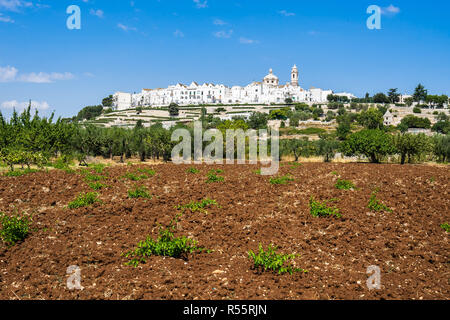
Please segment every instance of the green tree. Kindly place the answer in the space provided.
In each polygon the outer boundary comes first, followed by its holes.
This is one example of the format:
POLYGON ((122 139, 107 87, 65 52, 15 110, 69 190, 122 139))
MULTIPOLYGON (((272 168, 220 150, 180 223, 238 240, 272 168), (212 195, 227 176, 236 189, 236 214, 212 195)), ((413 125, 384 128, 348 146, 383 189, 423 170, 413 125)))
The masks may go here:
POLYGON ((374 95, 373 99, 374 103, 389 103, 390 101, 388 97, 383 93, 378 93, 374 95))
POLYGON ((392 104, 398 103, 400 100, 400 94, 398 92, 398 88, 393 88, 389 90, 388 95, 389 99, 392 104))
POLYGON ((409 97, 405 99, 404 98, 405 104, 409 107, 411 107, 414 102, 414 98, 409 97))
POLYGON ((442 135, 437 135, 433 138, 434 148, 433 152, 438 159, 438 160, 442 162, 446 162, 450 160, 450 135, 448 134, 444 136, 442 135))
POLYGON ((110 95, 109 96, 103 99, 102 101, 102 105, 105 107, 112 107, 113 103, 113 97, 114 96, 110 95))
POLYGON ((330 135, 325 134, 320 136, 320 140, 317 143, 317 153, 320 155, 324 157, 324 162, 331 162, 334 158, 338 149, 340 145, 338 141, 336 141, 334 137, 330 135))
POLYGON ((342 151, 348 156, 355 156, 364 155, 373 163, 380 163, 383 157, 394 154, 396 150, 390 135, 381 130, 366 129, 353 134, 342 144, 342 151))
POLYGON ((419 84, 416 88, 414 93, 413 96, 413 100, 416 102, 426 101, 428 94, 428 92, 422 84, 419 84))
POLYGON ((270 111, 269 118, 271 120, 286 120, 288 119, 287 110, 283 109, 277 109, 279 110, 274 110, 270 111))
POLYGON ((358 123, 368 129, 381 129, 383 128, 384 118, 383 119, 384 114, 382 114, 380 110, 376 108, 369 108, 368 110, 364 111, 363 111, 359 114, 357 119, 358 123))
POLYGON ((431 127, 431 121, 427 118, 415 117, 417 116, 412 115, 408 115, 402 119, 400 125, 399 124, 399 129, 404 131, 406 129, 413 128, 430 129, 431 127))
POLYGON ((394 144, 401 158, 401 165, 405 164, 407 158, 409 163, 413 163, 412 162, 413 157, 420 156, 431 151, 432 147, 432 143, 431 139, 424 134, 420 134, 416 135, 412 134, 397 134, 393 139, 394 144))
POLYGON ((169 113, 171 117, 175 117, 179 116, 179 106, 175 103, 171 103, 169 106, 169 113))
POLYGON ((266 129, 267 127, 268 120, 269 116, 267 114, 259 112, 253 112, 250 116, 247 123, 251 129, 259 130, 257 129, 266 129))

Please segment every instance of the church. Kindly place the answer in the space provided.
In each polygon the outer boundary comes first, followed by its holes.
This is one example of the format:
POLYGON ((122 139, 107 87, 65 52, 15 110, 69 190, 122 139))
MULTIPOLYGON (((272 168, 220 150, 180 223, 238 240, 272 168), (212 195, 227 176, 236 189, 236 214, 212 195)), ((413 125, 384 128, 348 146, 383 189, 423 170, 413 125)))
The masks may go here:
MULTIPOLYGON (((139 93, 132 94, 130 93, 118 92, 113 95, 114 101, 114 106, 116 110, 125 110, 140 107, 160 107, 169 105, 175 103, 181 106, 192 105, 213 105, 220 104, 229 105, 252 104, 277 104, 284 103, 286 99, 290 99, 294 102, 319 103, 326 103, 328 95, 333 94, 333 90, 324 90, 316 88, 304 89, 299 85, 299 71, 296 65, 291 68, 290 82, 280 86, 279 78, 274 74, 271 68, 268 74, 263 78, 261 82, 253 82, 244 87, 238 86, 229 87, 222 84, 217 84, 205 83, 201 85, 193 81, 190 85, 186 85, 179 83, 166 88, 150 89, 144 89, 139 93)), ((349 98, 356 97, 348 93, 349 98)))

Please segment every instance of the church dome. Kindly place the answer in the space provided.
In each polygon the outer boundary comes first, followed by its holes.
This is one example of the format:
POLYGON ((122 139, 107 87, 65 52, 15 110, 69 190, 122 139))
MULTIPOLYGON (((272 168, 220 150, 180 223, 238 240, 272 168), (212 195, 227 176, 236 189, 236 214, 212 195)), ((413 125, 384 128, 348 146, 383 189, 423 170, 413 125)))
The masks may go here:
POLYGON ((263 82, 266 84, 273 85, 278 85, 279 81, 279 78, 275 75, 273 74, 273 70, 271 69, 270 68, 269 73, 266 77, 265 75, 263 82))

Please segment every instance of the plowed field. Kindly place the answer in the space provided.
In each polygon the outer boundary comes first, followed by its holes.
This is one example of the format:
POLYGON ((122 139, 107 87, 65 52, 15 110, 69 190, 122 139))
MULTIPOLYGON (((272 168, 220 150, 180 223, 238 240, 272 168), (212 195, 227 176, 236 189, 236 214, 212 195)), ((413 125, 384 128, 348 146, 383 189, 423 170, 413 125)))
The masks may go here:
POLYGON ((199 174, 187 173, 188 166, 168 165, 107 167, 104 171, 106 188, 99 191, 102 202, 83 208, 71 210, 66 207, 81 192, 92 191, 81 174, 56 170, 29 174, 21 177, 0 177, 0 211, 9 214, 16 212, 32 215, 33 221, 30 235, 23 241, 10 248, 0 244, 0 299, 303 299, 450 299, 450 275, 448 234, 439 226, 450 221, 449 166, 345 164, 306 163, 297 167, 285 162, 279 175, 291 174, 294 179, 285 185, 271 185, 268 177, 255 174, 256 166, 197 166, 199 174), (159 225, 168 225, 179 211, 173 207, 206 198, 215 199, 220 206, 208 208, 206 213, 185 211, 177 226, 176 235, 191 237, 212 253, 190 254, 186 260, 154 256, 136 268, 125 265, 128 259, 121 255, 132 249, 149 235, 156 240, 159 225), (249 250, 257 250, 260 243, 266 247, 271 243, 277 246, 279 252, 300 254, 294 265, 309 272, 280 275, 268 272, 256 272, 248 255, 249 250), (311 196, 320 201, 335 199, 332 204, 341 210, 342 218, 329 217, 317 218, 310 214, 309 200, 311 196), (68 277, 67 268, 72 265, 80 267, 83 290, 69 290, 66 285, 68 277), (153 168, 157 173, 152 177, 136 182, 120 178, 127 172, 135 172, 139 168, 153 168), (378 266, 381 271, 381 289, 369 290, 366 283, 369 276, 366 272, 369 266, 378 266), (136 185, 147 186, 152 199, 129 199, 127 191, 136 185), (371 192, 380 189, 376 197, 393 211, 372 212, 368 207, 371 192), (224 170, 224 182, 206 183, 206 175, 212 168, 224 170), (335 186, 338 178, 352 181, 357 186, 356 190, 338 190, 335 186))

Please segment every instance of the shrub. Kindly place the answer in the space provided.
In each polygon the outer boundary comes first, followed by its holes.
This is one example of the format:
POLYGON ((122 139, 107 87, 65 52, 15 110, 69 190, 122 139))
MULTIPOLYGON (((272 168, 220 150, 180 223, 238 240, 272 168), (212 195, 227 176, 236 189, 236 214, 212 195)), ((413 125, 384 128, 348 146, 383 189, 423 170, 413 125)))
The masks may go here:
POLYGON ((90 164, 88 167, 95 171, 95 172, 99 174, 103 173, 103 172, 106 167, 106 165, 102 164, 90 164))
POLYGON ((214 200, 206 198, 207 199, 201 200, 203 201, 197 202, 193 201, 188 204, 184 205, 180 205, 175 207, 176 209, 183 210, 183 213, 186 209, 190 210, 193 213, 199 211, 199 212, 203 212, 207 214, 207 212, 205 208, 213 206, 219 207, 219 206, 216 200, 214 200))
POLYGON ((441 228, 445 230, 446 232, 450 232, 450 225, 447 223, 445 223, 441 225, 441 228))
POLYGON ((85 181, 90 182, 96 182, 107 179, 107 177, 105 176, 94 174, 93 174, 89 172, 84 174, 85 181))
POLYGON ((145 187, 136 187, 135 189, 131 190, 128 191, 128 197, 132 199, 143 198, 151 198, 151 196, 149 193, 147 188, 145 187))
POLYGON ((22 169, 24 170, 10 171, 6 172, 5 171, 4 176, 9 177, 17 177, 32 173, 38 172, 40 170, 32 169, 22 169))
POLYGON ((312 216, 317 217, 323 217, 336 216, 337 218, 341 218, 342 216, 340 213, 338 208, 332 207, 328 207, 326 203, 327 202, 321 202, 317 201, 312 197, 311 196, 310 203, 310 212, 312 216))
POLYGON ((192 168, 187 169, 187 173, 197 174, 201 171, 195 168, 191 167, 192 168))
POLYGON ((413 109, 413 113, 419 114, 422 113, 421 108, 419 107, 414 107, 413 109))
POLYGON ((280 274, 288 273, 292 275, 295 272, 308 272, 302 269, 293 267, 290 263, 286 264, 286 262, 294 259, 300 255, 294 254, 280 254, 276 253, 277 247, 275 247, 271 244, 265 252, 262 245, 259 245, 259 250, 257 254, 250 250, 248 253, 249 258, 253 260, 254 269, 260 271, 271 271, 276 272, 280 274))
POLYGON ((51 165, 56 169, 65 170, 70 169, 70 165, 73 163, 73 159, 71 156, 67 155, 63 155, 55 160, 51 165))
POLYGON ((148 176, 144 174, 139 175, 135 173, 127 173, 121 178, 125 178, 128 179, 132 181, 139 181, 144 179, 148 179, 148 176))
POLYGON ((106 185, 99 182, 92 182, 94 183, 89 183, 89 187, 94 190, 97 191, 102 189, 106 187, 106 185))
POLYGON ((73 201, 68 204, 69 209, 75 209, 88 206, 100 201, 98 198, 99 194, 97 193, 92 192, 90 193, 80 193, 78 197, 73 201))
POLYGON ((30 226, 32 219, 25 216, 21 217, 17 214, 12 216, 8 216, 0 212, 0 223, 1 221, 0 237, 5 244, 9 246, 14 246, 17 242, 22 241, 27 237, 30 230, 30 226))
POLYGON ((377 190, 373 192, 372 192, 368 207, 370 209, 373 211, 379 212, 380 211, 385 211, 392 212, 392 210, 388 207, 379 201, 376 197, 376 195, 378 191, 377 190))
POLYGON ((214 173, 212 173, 210 172, 207 176, 207 181, 205 182, 210 183, 222 182, 224 181, 224 177, 218 176, 214 173))
POLYGON ((281 176, 283 177, 270 178, 269 181, 271 184, 276 185, 284 185, 291 181, 295 181, 294 180, 291 176, 281 176))
POLYGON ((142 168, 137 170, 140 171, 138 172, 145 174, 147 177, 151 177, 155 175, 156 173, 156 171, 152 169, 148 168, 142 168))
POLYGON ((353 183, 353 182, 348 180, 344 180, 338 179, 338 180, 335 186, 338 189, 342 190, 346 190, 355 189, 356 187, 353 183))
POLYGON ((152 256, 164 256, 176 258, 182 258, 187 259, 187 254, 206 251, 210 251, 197 246, 197 242, 184 236, 182 237, 175 237, 173 232, 175 231, 176 224, 178 221, 176 217, 165 230, 160 225, 159 232, 159 236, 155 242, 149 235, 146 240, 139 243, 137 249, 125 253, 125 257, 133 259, 126 264, 136 267, 141 263, 146 263, 146 258, 152 256))

